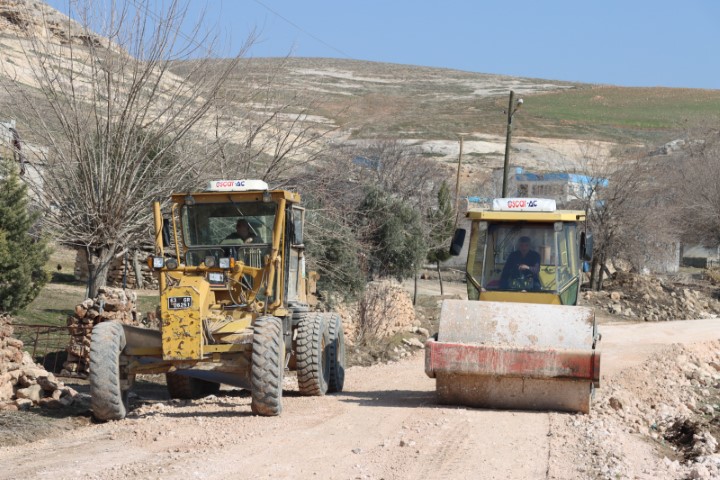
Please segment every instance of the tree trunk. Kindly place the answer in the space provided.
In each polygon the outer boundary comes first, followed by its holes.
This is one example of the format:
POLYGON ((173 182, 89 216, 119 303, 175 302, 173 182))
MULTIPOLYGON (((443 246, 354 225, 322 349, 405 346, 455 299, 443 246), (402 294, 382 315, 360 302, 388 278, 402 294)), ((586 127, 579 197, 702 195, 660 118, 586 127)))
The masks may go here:
POLYGON ((144 278, 142 272, 141 264, 139 256, 139 251, 134 249, 133 254, 133 265, 134 273, 136 281, 136 289, 144 289, 144 278))
POLYGON ((606 268, 605 265, 605 257, 606 256, 602 255, 599 262, 598 284, 598 286, 597 290, 599 291, 603 289, 604 272, 606 268))
POLYGON ((440 287, 440 293, 442 297, 444 294, 443 280, 440 268, 440 263, 438 260, 436 263, 436 267, 438 275, 440 287))
POLYGON ((597 284, 596 279, 597 281, 597 273, 596 275, 598 261, 598 257, 594 256, 592 259, 591 263, 590 274, 590 289, 593 291, 598 291, 597 284))
POLYGON ((413 305, 417 305, 418 282, 418 273, 417 269, 415 269, 414 274, 414 288, 413 301, 413 305))
POLYGON ((111 262, 114 257, 114 248, 106 246, 96 250, 97 255, 88 255, 88 270, 89 274, 88 285, 88 298, 97 298, 99 288, 107 286, 107 278, 109 271, 111 262))

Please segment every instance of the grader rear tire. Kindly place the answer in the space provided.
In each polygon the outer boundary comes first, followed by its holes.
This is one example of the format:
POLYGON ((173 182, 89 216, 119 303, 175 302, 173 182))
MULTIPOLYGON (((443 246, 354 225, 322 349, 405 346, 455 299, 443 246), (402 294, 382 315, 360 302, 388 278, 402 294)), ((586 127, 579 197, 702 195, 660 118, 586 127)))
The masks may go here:
POLYGON ((208 381, 174 373, 166 373, 166 382, 168 391, 170 398, 177 399, 198 399, 210 395, 215 395, 219 392, 220 384, 215 382, 208 381))
POLYGON ((284 368, 285 346, 283 338, 282 322, 279 318, 272 316, 264 316, 256 319, 254 325, 251 374, 251 409, 254 414, 265 416, 276 416, 282 412, 282 388, 284 368))
POLYGON ((297 374, 300 393, 307 396, 323 396, 328 390, 328 384, 330 376, 330 361, 329 357, 330 349, 329 333, 326 316, 321 313, 310 313, 299 323, 296 349, 297 353, 297 374))
POLYGON ((125 418, 128 410, 128 395, 129 389, 123 389, 121 381, 127 378, 121 363, 121 353, 125 346, 126 342, 124 331, 121 323, 109 321, 97 324, 92 331, 92 338, 90 350, 90 366, 89 381, 91 400, 91 407, 94 417, 99 421, 119 420, 125 418))
POLYGON ((344 384, 345 372, 345 346, 343 325, 341 317, 336 313, 332 313, 326 316, 329 326, 329 371, 328 392, 342 392, 344 384))

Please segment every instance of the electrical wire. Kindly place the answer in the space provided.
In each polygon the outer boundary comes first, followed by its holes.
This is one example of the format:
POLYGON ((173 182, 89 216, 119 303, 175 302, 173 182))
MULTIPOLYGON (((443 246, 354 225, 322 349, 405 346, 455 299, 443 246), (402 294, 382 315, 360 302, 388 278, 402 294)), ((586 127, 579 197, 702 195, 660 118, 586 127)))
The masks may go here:
POLYGON ((343 51, 336 47, 328 43, 304 29, 268 6, 260 0, 253 0, 258 4, 263 7, 271 13, 284 21, 289 24, 302 33, 306 35, 341 55, 346 58, 351 59, 353 58, 343 51))

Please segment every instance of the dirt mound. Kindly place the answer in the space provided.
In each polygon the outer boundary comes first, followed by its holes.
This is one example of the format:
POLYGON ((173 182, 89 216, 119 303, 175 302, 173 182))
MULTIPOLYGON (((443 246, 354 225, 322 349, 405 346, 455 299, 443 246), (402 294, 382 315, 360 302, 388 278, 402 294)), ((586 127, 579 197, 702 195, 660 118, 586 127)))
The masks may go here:
POLYGON ((358 304, 358 327, 361 334, 382 338, 391 336, 399 332, 411 329, 416 321, 415 312, 410 297, 400 284, 389 281, 377 281, 367 285, 364 296, 358 304))
POLYGON ((402 286, 396 282, 387 280, 369 282, 362 297, 356 302, 337 301, 332 308, 342 316, 346 339, 350 345, 370 339, 381 339, 390 337, 401 331, 411 331, 416 325, 417 321, 412 301, 402 286))
POLYGON ((591 414, 586 416, 562 417, 555 414, 554 421, 565 422, 583 438, 583 444, 577 448, 594 452, 588 466, 592 478, 632 478, 638 471, 636 461, 646 464, 643 478, 696 478, 703 479, 720 478, 720 450, 717 445, 720 433, 720 341, 689 347, 674 345, 652 357, 640 366, 628 369, 619 374, 612 383, 605 383, 597 393, 591 414), (634 440, 639 437, 646 441, 638 443, 634 440))
POLYGON ((650 276, 618 271, 605 286, 605 290, 598 292, 584 292, 583 297, 588 304, 619 316, 646 321, 663 321, 706 318, 714 318, 720 314, 720 303, 714 296, 713 290, 698 282, 692 282, 682 277, 650 276))

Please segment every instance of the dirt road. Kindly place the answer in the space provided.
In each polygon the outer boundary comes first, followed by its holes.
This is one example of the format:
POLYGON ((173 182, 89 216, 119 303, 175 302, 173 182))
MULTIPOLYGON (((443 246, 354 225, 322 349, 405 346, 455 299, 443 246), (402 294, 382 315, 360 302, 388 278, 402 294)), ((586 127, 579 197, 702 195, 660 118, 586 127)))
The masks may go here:
MULTIPOLYGON (((81 428, 69 433, 61 441, 49 439, 0 450, 0 478, 104 479, 137 478, 369 478, 373 479, 430 478, 484 479, 503 478, 589 478, 586 468, 593 453, 583 450, 578 431, 570 427, 580 416, 554 413, 491 411, 441 407, 434 405, 434 381, 424 375, 422 354, 396 364, 349 368, 345 393, 321 398, 301 397, 291 390, 286 392, 283 415, 279 418, 252 417, 247 394, 236 390, 195 402, 174 402, 158 399, 142 404, 124 421, 81 428)), ((703 320, 659 324, 611 325, 603 326, 603 385, 611 385, 615 375, 669 343, 706 341, 720 338, 720 320, 703 320)), ((634 451, 639 458, 653 455, 650 447, 637 446, 634 451)))

